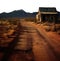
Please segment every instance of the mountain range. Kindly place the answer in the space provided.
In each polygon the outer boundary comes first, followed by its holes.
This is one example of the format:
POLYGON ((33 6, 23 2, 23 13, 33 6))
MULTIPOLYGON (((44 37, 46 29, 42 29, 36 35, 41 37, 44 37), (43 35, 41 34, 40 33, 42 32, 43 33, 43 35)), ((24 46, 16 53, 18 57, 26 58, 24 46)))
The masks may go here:
POLYGON ((30 17, 35 17, 37 13, 37 12, 30 13, 26 12, 25 11, 21 9, 22 10, 16 10, 9 13, 4 12, 0 14, 0 18, 15 18, 13 17, 17 18, 15 17, 19 18, 23 18, 30 17))

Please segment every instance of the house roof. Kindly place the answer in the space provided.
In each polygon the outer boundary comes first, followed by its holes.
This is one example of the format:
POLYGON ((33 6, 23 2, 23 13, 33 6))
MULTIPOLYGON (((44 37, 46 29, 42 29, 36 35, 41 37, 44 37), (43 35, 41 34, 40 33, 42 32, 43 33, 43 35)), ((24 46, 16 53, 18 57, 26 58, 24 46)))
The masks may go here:
POLYGON ((57 12, 56 8, 54 7, 39 7, 39 11, 42 12, 57 12))

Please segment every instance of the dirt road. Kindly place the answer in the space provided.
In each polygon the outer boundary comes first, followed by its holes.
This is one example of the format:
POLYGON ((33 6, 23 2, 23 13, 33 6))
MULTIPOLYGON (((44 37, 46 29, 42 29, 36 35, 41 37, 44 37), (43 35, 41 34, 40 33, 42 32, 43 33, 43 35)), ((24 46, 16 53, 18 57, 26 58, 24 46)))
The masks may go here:
POLYGON ((10 42, 8 46, 7 47, 7 48, 1 50, 0 48, 1 52, 3 51, 4 54, 3 55, 1 61, 60 61, 60 50, 59 52, 57 48, 55 48, 55 45, 57 44, 50 42, 53 40, 51 40, 45 35, 43 31, 39 30, 36 26, 37 25, 32 22, 20 21, 19 26, 18 24, 18 29, 14 32, 16 33, 10 36, 9 37, 9 38, 13 38, 12 41, 13 42, 10 42))

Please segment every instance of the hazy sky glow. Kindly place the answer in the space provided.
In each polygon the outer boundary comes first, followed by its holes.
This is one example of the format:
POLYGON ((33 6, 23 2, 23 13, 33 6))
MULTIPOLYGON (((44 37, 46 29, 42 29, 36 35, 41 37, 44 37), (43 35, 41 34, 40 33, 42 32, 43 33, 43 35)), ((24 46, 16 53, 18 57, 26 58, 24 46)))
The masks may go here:
POLYGON ((14 10, 24 9, 25 11, 29 12, 33 12, 38 11, 38 8, 41 7, 56 7, 59 12, 60 10, 60 1, 58 0, 0 0, 0 13, 3 12, 10 12, 14 10))

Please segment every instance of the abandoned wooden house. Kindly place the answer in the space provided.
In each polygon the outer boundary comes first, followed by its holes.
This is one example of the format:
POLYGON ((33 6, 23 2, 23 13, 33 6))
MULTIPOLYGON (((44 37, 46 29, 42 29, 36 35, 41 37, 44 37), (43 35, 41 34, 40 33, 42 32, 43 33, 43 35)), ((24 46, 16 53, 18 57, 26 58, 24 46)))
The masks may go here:
POLYGON ((44 22, 48 21, 49 22, 53 22, 57 20, 57 13, 58 15, 56 8, 54 7, 40 7, 38 11, 38 15, 37 13, 36 18, 37 21, 35 22, 44 22))

